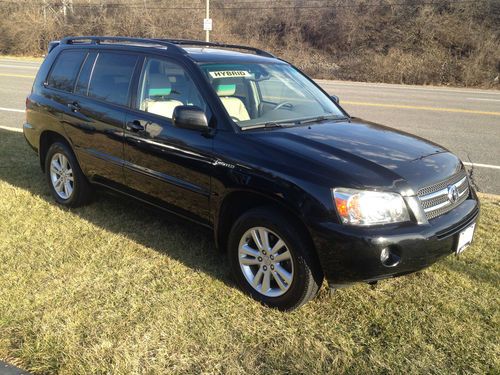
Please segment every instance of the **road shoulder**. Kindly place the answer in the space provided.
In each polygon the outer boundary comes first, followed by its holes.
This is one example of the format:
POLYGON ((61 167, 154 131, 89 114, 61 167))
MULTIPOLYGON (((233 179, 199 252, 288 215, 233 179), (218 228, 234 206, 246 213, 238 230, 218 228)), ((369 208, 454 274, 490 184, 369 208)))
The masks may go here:
POLYGON ((30 375, 30 373, 24 370, 18 368, 5 362, 1 361, 0 362, 0 374, 3 375, 30 375))

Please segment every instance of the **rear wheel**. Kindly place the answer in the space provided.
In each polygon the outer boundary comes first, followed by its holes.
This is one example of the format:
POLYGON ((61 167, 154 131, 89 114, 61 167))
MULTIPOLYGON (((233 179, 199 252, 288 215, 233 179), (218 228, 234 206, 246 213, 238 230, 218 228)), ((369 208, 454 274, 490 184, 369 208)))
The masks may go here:
POLYGON ((84 205, 90 200, 91 194, 91 187, 85 176, 84 176, 72 151, 65 143, 59 142, 55 142, 50 147, 46 155, 45 164, 45 171, 50 190, 53 196, 58 203, 70 207, 76 207, 84 205))
POLYGON ((257 208, 247 212, 238 219, 231 230, 228 249, 230 262, 234 277, 241 288, 248 293, 255 299, 269 306, 284 310, 292 310, 307 302, 317 294, 322 282, 322 274, 313 257, 313 249, 303 232, 288 218, 275 210, 268 208, 257 208))

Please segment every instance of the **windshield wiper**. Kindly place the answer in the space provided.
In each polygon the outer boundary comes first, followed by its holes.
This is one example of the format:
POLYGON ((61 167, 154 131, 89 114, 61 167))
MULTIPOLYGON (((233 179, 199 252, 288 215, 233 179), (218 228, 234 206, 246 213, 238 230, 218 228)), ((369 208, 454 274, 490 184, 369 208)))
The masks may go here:
POLYGON ((303 124, 318 122, 329 120, 342 120, 346 118, 344 117, 339 118, 336 116, 319 116, 314 118, 298 121, 297 123, 302 125, 303 124))
POLYGON ((292 122, 268 122, 261 124, 252 125, 244 127, 241 127, 241 130, 248 130, 266 128, 275 128, 288 127, 318 122, 329 120, 333 120, 338 121, 348 119, 345 117, 338 117, 334 115, 329 116, 320 116, 308 119, 301 120, 297 120, 292 122))
POLYGON ((281 122, 283 123, 277 122, 266 122, 266 123, 254 125, 243 127, 241 127, 241 130, 248 130, 264 128, 278 128, 296 125, 298 123, 294 122, 281 122))

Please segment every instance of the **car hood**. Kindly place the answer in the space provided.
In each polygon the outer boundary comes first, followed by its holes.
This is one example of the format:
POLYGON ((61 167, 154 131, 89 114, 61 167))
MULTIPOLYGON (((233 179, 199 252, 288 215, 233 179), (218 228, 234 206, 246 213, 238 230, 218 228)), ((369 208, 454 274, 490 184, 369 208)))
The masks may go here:
POLYGON ((253 140, 281 155, 270 158, 286 159, 287 163, 281 166, 282 169, 302 168, 311 173, 315 172, 323 177, 326 172, 337 187, 343 181, 353 187, 383 187, 400 190, 410 188, 415 192, 421 188, 442 180, 458 172, 462 167, 460 160, 446 149, 432 142, 404 132, 358 119, 352 119, 352 121, 335 122, 335 121, 265 131, 251 132, 253 140), (287 157, 283 158, 284 152, 287 157))

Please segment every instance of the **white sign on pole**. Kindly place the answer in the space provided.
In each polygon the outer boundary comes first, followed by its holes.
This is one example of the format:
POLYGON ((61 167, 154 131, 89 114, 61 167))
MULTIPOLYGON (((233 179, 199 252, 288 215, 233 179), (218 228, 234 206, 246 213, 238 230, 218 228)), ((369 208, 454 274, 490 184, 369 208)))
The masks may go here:
POLYGON ((204 31, 212 31, 212 19, 210 18, 205 18, 203 23, 203 27, 204 31))

